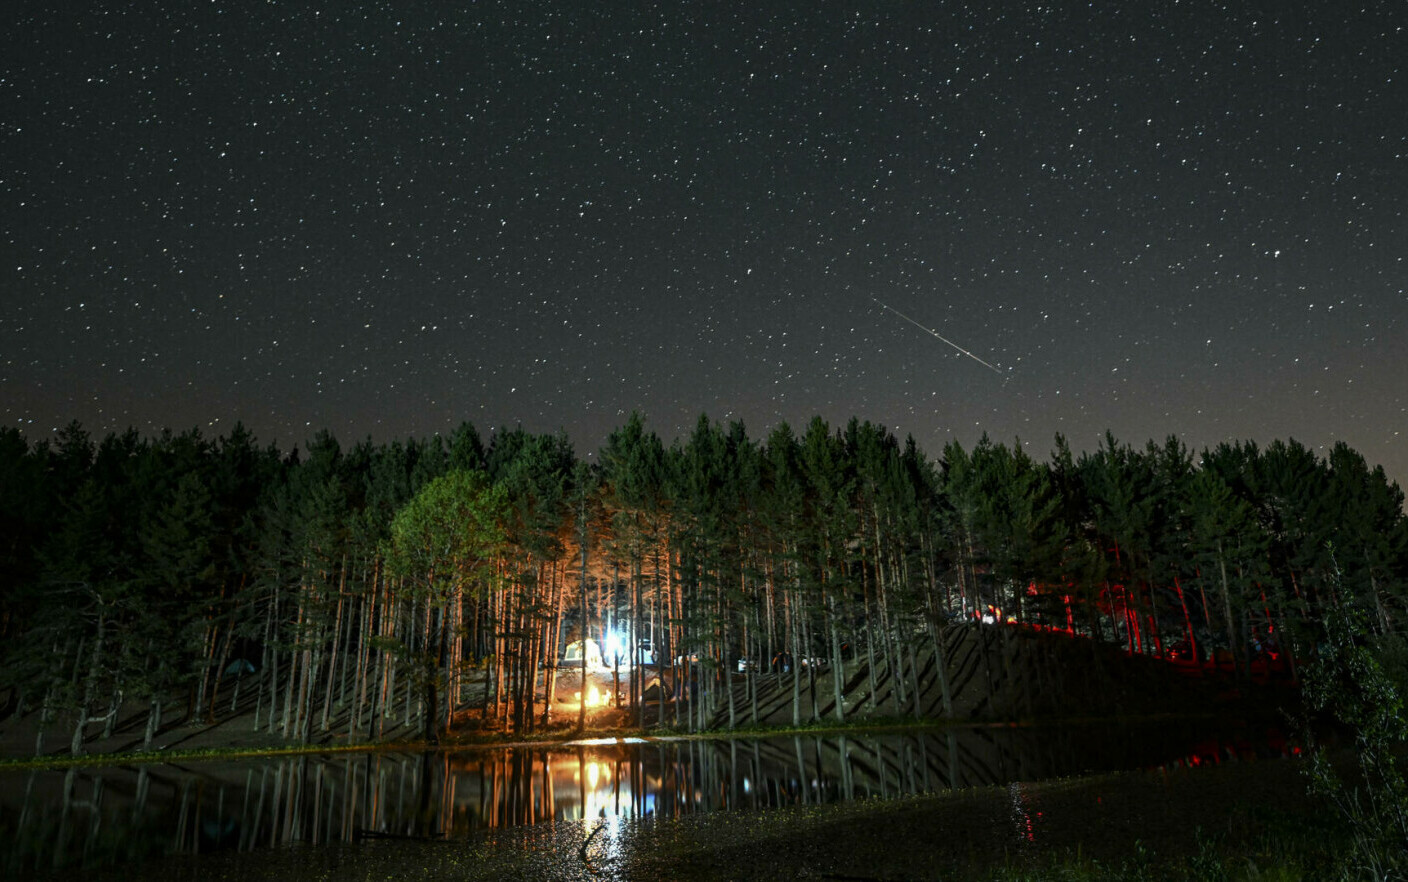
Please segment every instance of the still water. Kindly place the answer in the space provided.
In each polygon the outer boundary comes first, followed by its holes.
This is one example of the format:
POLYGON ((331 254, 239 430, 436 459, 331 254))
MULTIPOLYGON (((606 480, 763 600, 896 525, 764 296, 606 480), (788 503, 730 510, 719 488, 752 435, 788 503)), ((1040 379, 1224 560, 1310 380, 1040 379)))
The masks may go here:
POLYGON ((121 864, 160 855, 259 850, 295 843, 322 844, 373 839, 465 839, 493 829, 588 819, 635 819, 887 797, 1115 770, 1202 765, 1290 755, 1298 751, 1273 726, 1164 722, 1146 727, 978 727, 856 735, 804 735, 750 739, 668 740, 633 739, 406 754, 362 753, 231 761, 203 761, 0 773, 0 874, 16 877, 74 867, 121 864))

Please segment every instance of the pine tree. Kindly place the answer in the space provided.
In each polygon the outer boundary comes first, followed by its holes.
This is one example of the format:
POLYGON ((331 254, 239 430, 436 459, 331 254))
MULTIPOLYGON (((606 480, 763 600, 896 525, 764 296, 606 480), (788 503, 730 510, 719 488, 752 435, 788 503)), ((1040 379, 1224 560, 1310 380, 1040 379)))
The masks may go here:
POLYGON ((466 594, 492 590, 495 563, 502 551, 507 500, 503 487, 491 486, 483 472, 455 470, 431 481, 397 515, 391 526, 390 566, 403 580, 405 599, 424 614, 424 628, 404 635, 396 649, 407 661, 424 698, 422 721, 427 743, 438 743, 441 726, 439 703, 457 672, 452 665, 451 641, 457 621, 456 610, 466 594))

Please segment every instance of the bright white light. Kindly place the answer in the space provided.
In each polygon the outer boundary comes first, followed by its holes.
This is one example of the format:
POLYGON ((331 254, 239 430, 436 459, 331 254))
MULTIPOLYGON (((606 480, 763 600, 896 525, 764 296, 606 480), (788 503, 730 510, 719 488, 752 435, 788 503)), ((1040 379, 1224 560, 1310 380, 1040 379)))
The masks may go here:
POLYGON ((608 666, 613 666, 619 661, 620 665, 624 667, 629 666, 630 660, 627 654, 625 641, 617 631, 613 630, 607 632, 604 638, 605 656, 605 661, 608 666))

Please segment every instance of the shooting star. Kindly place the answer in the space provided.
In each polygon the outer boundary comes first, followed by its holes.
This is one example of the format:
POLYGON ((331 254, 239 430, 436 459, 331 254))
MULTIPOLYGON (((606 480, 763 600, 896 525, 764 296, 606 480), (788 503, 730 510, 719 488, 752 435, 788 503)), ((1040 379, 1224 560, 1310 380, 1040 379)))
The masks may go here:
POLYGON ((976 355, 943 336, 936 331, 921 324, 916 320, 871 296, 872 300, 883 308, 893 313, 923 331, 937 338, 954 349, 974 360, 1006 379, 1002 371, 976 355))

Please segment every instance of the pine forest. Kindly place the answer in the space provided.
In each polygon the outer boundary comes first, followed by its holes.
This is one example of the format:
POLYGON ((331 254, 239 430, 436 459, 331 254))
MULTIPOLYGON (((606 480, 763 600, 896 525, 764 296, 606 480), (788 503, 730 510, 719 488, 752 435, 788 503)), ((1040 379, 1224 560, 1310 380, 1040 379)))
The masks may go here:
MULTIPOLYGON (((949 701, 944 643, 957 630, 991 641, 1034 630, 1140 657, 1205 660, 1244 674, 1269 656, 1291 668, 1312 652, 1318 621, 1330 607, 1352 608, 1376 635, 1396 634, 1408 612, 1408 530, 1400 488, 1343 443, 1321 454, 1293 441, 1227 443, 1195 453, 1174 438, 1137 447, 1111 436, 1079 455, 1059 436, 1042 460, 1018 442, 949 443, 935 458, 869 421, 773 428, 764 439, 702 417, 691 435, 668 445, 633 414, 592 457, 578 456, 565 435, 502 431, 486 439, 467 423, 447 437, 344 446, 325 432, 297 451, 261 445, 242 427, 215 439, 194 431, 145 439, 134 431, 95 439, 76 424, 33 444, 14 428, 0 429, 0 681, 6 715, 37 715, 36 754, 65 744, 76 754, 135 705, 146 717, 146 739, 176 718, 198 724, 252 709, 252 726, 300 743, 362 743, 408 736, 432 744, 462 726, 527 733, 548 725, 584 724, 587 701, 555 702, 555 681, 574 672, 568 645, 593 641, 612 655, 613 705, 640 725, 695 729, 739 723, 760 678, 791 694, 793 722, 806 722, 797 698, 826 670, 829 690, 888 675, 897 716, 918 715, 922 677, 949 701)), ((852 710, 837 691, 828 713, 840 722, 852 710)))

